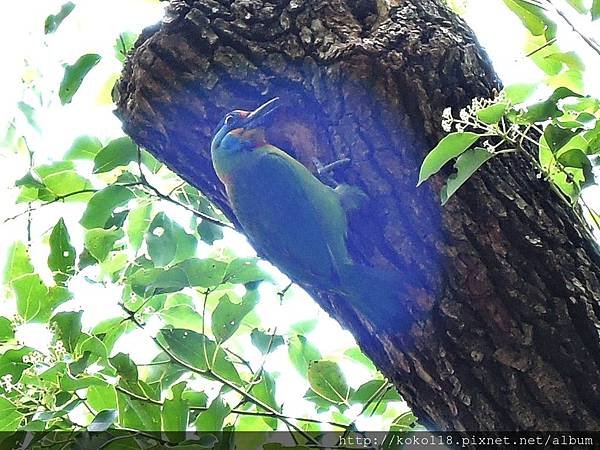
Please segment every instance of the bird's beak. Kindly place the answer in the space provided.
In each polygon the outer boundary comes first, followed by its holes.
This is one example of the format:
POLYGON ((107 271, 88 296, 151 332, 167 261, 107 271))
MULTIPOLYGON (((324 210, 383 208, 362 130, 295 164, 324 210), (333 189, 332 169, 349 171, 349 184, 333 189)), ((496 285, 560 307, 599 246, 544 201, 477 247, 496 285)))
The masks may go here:
POLYGON ((279 97, 275 97, 260 106, 249 114, 245 119, 243 124, 243 128, 255 128, 264 124, 265 118, 279 107, 279 97))

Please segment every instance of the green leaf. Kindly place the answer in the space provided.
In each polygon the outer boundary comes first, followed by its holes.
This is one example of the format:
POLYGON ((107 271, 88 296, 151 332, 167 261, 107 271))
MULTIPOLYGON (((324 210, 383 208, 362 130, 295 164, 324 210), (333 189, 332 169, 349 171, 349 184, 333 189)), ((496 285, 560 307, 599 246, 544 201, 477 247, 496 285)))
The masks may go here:
POLYGON ((188 306, 194 309, 194 301, 192 297, 186 294, 180 293, 176 293, 169 295, 164 305, 164 309, 166 309, 178 306, 188 306))
POLYGON ((89 387, 87 391, 87 400, 91 407, 98 412, 109 409, 117 409, 117 399, 115 387, 109 384, 105 385, 94 385, 89 387))
POLYGON ((162 163, 155 158, 152 154, 147 151, 143 150, 141 154, 141 162, 153 173, 158 173, 158 172, 163 165, 162 163))
POLYGON ((237 371, 234 366, 227 358, 224 350, 204 335, 189 330, 181 329, 162 329, 159 334, 158 337, 162 343, 167 345, 172 353, 177 357, 178 362, 186 364, 202 372, 206 372, 210 369, 214 373, 220 377, 224 378, 235 384, 241 384, 242 382, 237 371))
POLYGON ((296 334, 305 335, 313 331, 317 326, 319 322, 315 319, 309 319, 293 323, 290 327, 290 330, 296 333, 296 334))
POLYGON ((591 12, 592 20, 597 20, 600 16, 600 0, 593 0, 592 6, 590 12, 591 12))
POLYGON ((17 429, 24 417, 24 415, 19 412, 17 406, 13 403, 7 399, 0 396, 0 431, 14 431, 17 429))
POLYGON ((231 409, 220 397, 216 397, 211 403, 211 404, 207 410, 200 413, 195 421, 195 425, 198 432, 210 432, 221 431, 223 428, 223 423, 225 419, 230 413, 231 409))
POLYGON ((120 62, 124 62, 126 57, 128 53, 133 47, 136 41, 139 34, 131 32, 124 32, 120 33, 116 40, 114 47, 115 51, 115 56, 120 62))
POLYGON ((529 106, 524 114, 519 119, 519 123, 525 122, 526 123, 533 123, 545 121, 545 120, 562 116, 563 112, 558 108, 558 102, 566 98, 574 97, 581 98, 581 95, 566 87, 558 87, 547 100, 529 106))
POLYGON ((206 393, 202 392, 192 391, 188 390, 183 392, 182 397, 185 401, 186 400, 191 408, 205 408, 208 402, 208 397, 206 393))
POLYGON ((377 371, 371 360, 357 347, 353 347, 345 351, 344 354, 346 356, 351 360, 367 368, 369 371, 373 372, 377 371))
POLYGON ((8 256, 4 272, 4 283, 9 284, 14 280, 19 277, 26 274, 30 274, 34 272, 34 269, 31 263, 26 245, 22 242, 16 241, 10 248, 8 252, 8 256))
POLYGON ((557 161, 566 167, 581 169, 591 175, 592 169, 591 163, 585 153, 581 149, 573 148, 560 154, 557 161))
POLYGON ((27 322, 32 321, 38 317, 42 311, 42 306, 48 294, 48 289, 44 284, 38 274, 26 274, 17 279, 13 280, 13 288, 16 295, 17 307, 17 311, 22 318, 27 322))
POLYGON ((98 152, 94 158, 94 166, 93 173, 102 173, 107 172, 115 168, 128 165, 131 161, 135 161, 137 159, 138 149, 136 144, 128 137, 122 137, 110 141, 109 143, 98 152))
POLYGON ((390 428, 390 432, 404 432, 412 430, 415 426, 417 421, 417 417, 411 411, 407 411, 402 414, 394 419, 390 428))
POLYGON ((223 238, 223 234, 222 227, 205 220, 202 220, 200 224, 197 226, 197 230, 200 236, 202 241, 206 242, 207 244, 212 245, 215 241, 223 238))
POLYGON ((96 358, 89 352, 84 352, 81 357, 77 358, 73 361, 68 364, 68 369, 69 373, 75 377, 77 377, 81 375, 85 375, 85 371, 89 368, 91 364, 95 362, 96 358))
POLYGON ((30 126, 37 131, 40 132, 41 130, 37 121, 36 116, 36 112, 35 108, 28 104, 20 100, 17 104, 18 109, 22 112, 30 126))
MULTIPOLYGON (((575 134, 572 139, 571 139, 565 144, 562 147, 557 153, 557 158, 562 154, 568 150, 573 149, 578 149, 584 151, 584 153, 587 151, 588 143, 587 139, 583 135, 579 134, 575 134)), ((545 135, 544 140, 545 142, 545 135)))
POLYGON ((161 415, 160 406, 144 401, 136 400, 121 392, 117 392, 117 397, 119 424, 123 427, 130 428, 136 430, 144 430, 155 431, 160 430, 161 420, 161 415))
POLYGON ((165 213, 161 212, 154 217, 146 234, 146 242, 149 256, 156 266, 165 266, 174 260, 179 261, 193 256, 196 252, 197 241, 194 236, 189 234, 178 224, 172 221, 165 213))
POLYGON ((164 401, 161 413, 162 419, 162 430, 166 432, 168 437, 171 442, 180 442, 185 440, 185 433, 188 427, 189 404, 186 400, 182 398, 182 394, 187 384, 185 380, 171 387, 172 398, 168 399, 164 401))
POLYGON ((212 332, 218 342, 222 343, 232 336, 239 327, 244 317, 255 307, 258 302, 258 296, 255 291, 250 291, 242 300, 239 304, 231 302, 228 295, 223 295, 220 299, 215 309, 212 314, 211 326, 212 332))
POLYGON ((548 119, 560 117, 562 115, 562 111, 557 107, 556 102, 547 99, 546 101, 533 104, 527 107, 526 111, 519 117, 519 123, 526 122, 531 124, 544 121, 548 119))
POLYGON ((545 34, 548 28, 553 26, 553 23, 545 15, 542 9, 525 0, 504 0, 504 2, 519 18, 523 24, 529 31, 532 35, 536 36, 545 34))
POLYGON ((259 259, 254 257, 248 258, 237 258, 231 261, 228 266, 223 279, 226 282, 233 284, 244 284, 257 281, 271 280, 271 277, 263 269, 258 266, 259 259))
POLYGON ((18 186, 23 186, 41 189, 45 188, 44 184, 35 177, 33 173, 30 170, 26 175, 15 181, 15 186, 20 187, 18 186))
POLYGON ((340 368, 336 363, 331 361, 320 360, 318 361, 313 361, 309 364, 307 377, 312 390, 319 395, 329 401, 336 404, 342 404, 347 403, 350 396, 351 391, 345 380, 340 368))
POLYGON ((76 6, 71 2, 67 2, 61 6, 61 8, 58 13, 54 15, 50 15, 46 18, 44 26, 44 30, 45 34, 49 34, 55 32, 64 20, 73 10, 76 6))
POLYGON ((213 258, 203 259, 191 258, 176 264, 173 268, 179 268, 185 273, 191 287, 201 287, 208 288, 217 286, 221 284, 226 276, 226 271, 228 267, 227 263, 213 258))
POLYGON ((573 91, 578 92, 584 92, 584 80, 582 71, 570 69, 548 79, 547 84, 551 87, 565 87, 573 91))
MULTIPOLYGON (((72 161, 59 161, 46 165, 38 166, 35 170, 41 179, 43 184, 56 196, 60 196, 83 190, 92 188, 91 182, 79 174, 76 170, 72 161)), ((83 193, 79 196, 70 197, 71 200, 81 200, 86 199, 92 194, 88 193, 83 193)))
POLYGON ((319 413, 327 412, 332 406, 336 406, 339 408, 344 408, 346 405, 337 405, 319 395, 309 388, 302 398, 313 403, 316 407, 316 412, 319 413))
POLYGON ((566 0, 568 4, 572 6, 578 13, 582 14, 586 14, 588 10, 585 0, 566 0))
POLYGON ((256 328, 254 328, 251 333, 250 336, 252 344, 257 348, 264 354, 269 353, 273 351, 278 347, 284 344, 284 340, 283 336, 275 334, 275 335, 267 333, 256 328))
POLYGON ((109 359, 111 365, 116 369, 118 374, 123 378, 130 381, 138 381, 138 372, 137 367, 133 361, 131 360, 129 356, 123 353, 119 353, 109 359))
POLYGON ((221 261, 213 259, 202 259, 193 258, 180 262, 167 269, 159 268, 154 268, 140 269, 128 277, 134 291, 140 296, 147 297, 158 294, 176 292, 186 287, 203 287, 207 288, 221 285, 227 264, 221 261))
POLYGON ((597 112, 600 108, 600 100, 589 97, 581 97, 572 99, 567 103, 562 106, 565 111, 586 112, 593 113, 597 112))
POLYGON ((581 112, 576 118, 575 120, 580 124, 589 129, 589 128, 593 128, 593 126, 597 123, 597 119, 594 114, 593 114, 586 112, 581 112))
POLYGON ((90 387, 90 386, 99 385, 101 386, 106 385, 106 382, 100 378, 96 376, 83 376, 75 378, 66 373, 60 379, 60 388, 68 392, 73 392, 82 389, 86 389, 90 387))
POLYGON ((90 432, 102 432, 107 430, 116 422, 118 415, 116 409, 107 409, 99 412, 88 426, 87 429, 90 432))
POLYGON ((195 331, 199 333, 203 332, 203 323, 201 315, 188 305, 179 305, 164 309, 159 312, 159 315, 167 325, 169 325, 175 328, 187 329, 195 331))
POLYGON ((111 276, 112 279, 118 278, 118 276, 122 270, 127 266, 128 262, 128 257, 127 253, 123 252, 114 252, 109 254, 105 261, 100 264, 101 270, 100 276, 102 277, 105 275, 111 276))
MULTIPOLYGON (((41 432, 45 430, 46 430, 46 428, 47 422, 40 420, 31 420, 24 425, 18 428, 19 431, 34 432, 41 432)), ((13 433, 12 437, 16 437, 18 435, 13 433)))
POLYGON ((581 98, 584 97, 580 94, 566 87, 557 87, 550 97, 550 100, 557 102, 560 100, 571 97, 581 98))
POLYGON ((117 185, 111 185, 95 193, 89 201, 86 209, 79 223, 87 229, 96 228, 104 228, 108 220, 115 209, 128 203, 134 196, 133 192, 126 187, 117 185))
POLYGON ((569 68, 578 71, 582 71, 585 69, 585 65, 582 60, 577 53, 572 51, 570 52, 560 52, 552 53, 544 58, 560 62, 569 68))
POLYGON ((288 347, 288 354, 291 361, 295 368, 302 376, 306 377, 307 375, 309 364, 312 362, 320 359, 321 355, 318 349, 313 345, 302 335, 296 335, 289 338, 288 347))
POLYGON ((56 324, 58 331, 58 335, 69 353, 73 353, 82 331, 81 319, 83 311, 72 312, 74 311, 70 311, 66 312, 60 312, 52 317, 51 322, 56 324))
POLYGON ((102 147, 102 145, 99 139, 92 136, 84 135, 76 138, 71 146, 65 155, 65 159, 72 160, 93 160, 102 147))
POLYGON ((85 54, 78 58, 78 60, 72 65, 65 65, 65 71, 59 90, 59 97, 63 105, 70 103, 73 97, 81 85, 85 77, 92 68, 100 62, 101 56, 97 54, 85 54))
MULTIPOLYGON (((275 394, 276 392, 276 385, 275 380, 271 374, 263 370, 260 382, 254 384, 251 390, 253 395, 274 410, 281 411, 281 409, 276 400, 275 394)), ((270 417, 272 418, 263 418, 264 422, 273 430, 276 430, 277 426, 277 419, 270 417)))
POLYGON ((493 105, 483 108, 476 113, 478 119, 483 122, 487 124, 497 124, 504 114, 506 110, 508 105, 505 103, 498 103, 493 105))
POLYGON ((6 342, 14 338, 14 330, 12 322, 8 318, 0 316, 0 343, 6 342))
POLYGON ((571 140, 577 133, 570 130, 562 128, 558 126, 550 124, 545 128, 544 133, 544 137, 551 151, 555 153, 571 140))
POLYGON ((522 83, 520 84, 515 84, 507 86, 504 90, 508 98, 512 104, 518 104, 523 102, 529 98, 533 94, 537 88, 537 84, 530 84, 522 83))
POLYGON ((171 363, 169 357, 166 353, 161 352, 151 361, 152 365, 148 367, 146 378, 147 383, 159 383, 161 391, 168 389, 175 383, 181 380, 182 377, 189 373, 189 370, 179 364, 171 363))
POLYGON ((189 280, 184 271, 177 267, 173 267, 167 270, 159 268, 141 269, 136 272, 128 278, 133 291, 141 297, 148 298, 155 295, 179 291, 189 286, 189 280))
POLYGON ((50 253, 48 259, 48 268, 53 271, 54 279, 58 285, 64 285, 69 278, 75 273, 75 267, 76 253, 75 248, 71 245, 70 236, 62 217, 54 227, 50 235, 49 241, 50 247, 50 253))
MULTIPOLYGON (((270 417, 261 417, 244 415, 240 415, 236 418, 235 425, 235 429, 233 447, 237 450, 247 450, 268 449, 269 447, 267 443, 273 429, 272 424, 277 425, 277 419, 270 417), (267 428, 265 425, 266 421, 270 424, 267 428)), ((296 450, 308 450, 307 447, 300 449, 298 447, 292 447, 296 450)), ((292 450, 289 447, 285 450, 292 450)))
MULTIPOLYGON (((34 349, 27 347, 22 347, 20 348, 6 351, 0 355, 0 374, 5 375, 10 375, 12 384, 16 383, 20 380, 24 370, 30 367, 30 365, 23 363, 23 357, 31 353, 34 349)), ((0 387, 0 393, 6 392, 4 388, 0 387)))
POLYGON ((425 158, 422 164, 420 172, 419 179, 417 186, 424 182, 431 176, 439 171, 446 163, 460 155, 479 139, 479 135, 471 132, 459 132, 457 133, 452 133, 444 137, 436 146, 425 158))
POLYGON ((152 209, 152 204, 148 203, 132 209, 128 216, 128 220, 126 230, 132 249, 136 251, 140 248, 144 235, 148 228, 150 223, 150 216, 152 209))
POLYGON ((96 260, 100 261, 104 261, 110 252, 112 251, 116 241, 123 237, 124 233, 121 229, 111 230, 107 230, 99 228, 95 228, 86 231, 84 239, 84 243, 85 247, 96 260))
MULTIPOLYGON (((62 376, 66 373, 67 367, 66 362, 58 362, 58 363, 39 374, 38 378, 40 382, 44 383, 48 382, 56 385, 59 381, 62 376)), ((70 399, 72 395, 67 394, 68 399, 70 399)))
POLYGON ((482 148, 477 147, 467 151, 458 157, 454 165, 458 172, 448 177, 447 181, 440 194, 442 205, 446 203, 449 199, 470 177, 479 167, 495 155, 482 148))
POLYGON ((371 380, 363 384, 354 392, 350 398, 350 403, 355 404, 355 403, 364 404, 371 400, 374 395, 377 391, 381 389, 389 383, 385 380, 381 379, 374 379, 376 380, 371 380))

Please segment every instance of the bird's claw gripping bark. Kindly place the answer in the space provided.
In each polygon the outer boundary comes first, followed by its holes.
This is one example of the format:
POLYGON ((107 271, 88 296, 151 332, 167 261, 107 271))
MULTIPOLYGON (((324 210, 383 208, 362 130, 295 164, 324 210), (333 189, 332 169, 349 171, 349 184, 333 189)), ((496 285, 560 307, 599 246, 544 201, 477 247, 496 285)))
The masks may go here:
POLYGON ((347 165, 351 162, 350 158, 345 157, 331 163, 324 165, 317 159, 314 160, 318 173, 320 174, 328 172, 330 173, 339 167, 347 165))
POLYGON ((335 180, 332 174, 333 171, 340 167, 348 165, 351 161, 350 158, 345 157, 338 160, 332 162, 328 164, 323 164, 318 158, 313 158, 313 162, 317 170, 317 174, 318 178, 325 183, 334 187, 338 186, 339 183, 335 180))

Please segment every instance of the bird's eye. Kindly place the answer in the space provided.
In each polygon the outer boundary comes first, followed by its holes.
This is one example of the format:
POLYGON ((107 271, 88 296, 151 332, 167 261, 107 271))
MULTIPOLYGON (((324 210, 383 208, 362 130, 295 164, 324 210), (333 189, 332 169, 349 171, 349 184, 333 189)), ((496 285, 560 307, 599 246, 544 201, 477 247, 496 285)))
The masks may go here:
POLYGON ((224 120, 224 122, 226 125, 230 125, 233 121, 234 120, 234 116, 232 115, 227 115, 224 120))

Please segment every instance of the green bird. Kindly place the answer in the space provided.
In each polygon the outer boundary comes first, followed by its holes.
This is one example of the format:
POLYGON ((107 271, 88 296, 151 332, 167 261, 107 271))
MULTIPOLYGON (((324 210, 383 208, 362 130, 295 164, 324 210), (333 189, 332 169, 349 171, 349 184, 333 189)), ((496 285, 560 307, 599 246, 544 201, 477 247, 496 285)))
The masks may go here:
POLYGON ((366 196, 348 185, 340 185, 334 189, 323 183, 303 165, 285 152, 267 142, 263 128, 267 118, 279 105, 277 97, 250 112, 241 110, 230 111, 220 122, 211 144, 211 157, 216 173, 225 186, 230 204, 236 217, 251 241, 257 244, 271 262, 293 279, 344 295, 372 320, 386 314, 383 303, 397 292, 399 281, 395 274, 353 263, 347 249, 347 211, 357 206, 357 199, 366 196))

